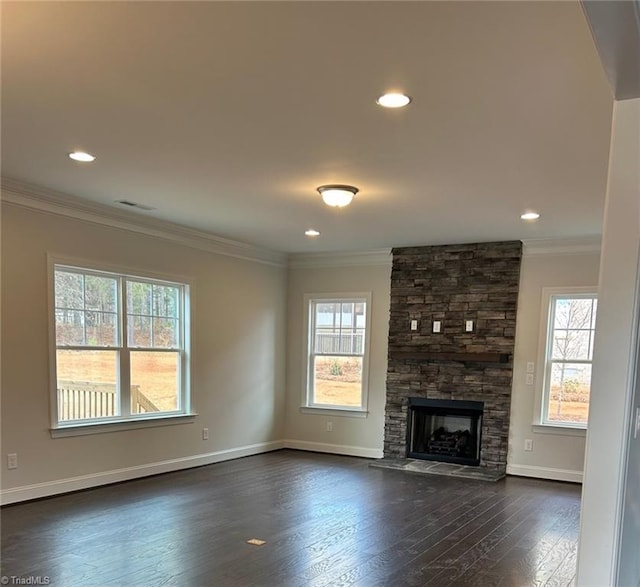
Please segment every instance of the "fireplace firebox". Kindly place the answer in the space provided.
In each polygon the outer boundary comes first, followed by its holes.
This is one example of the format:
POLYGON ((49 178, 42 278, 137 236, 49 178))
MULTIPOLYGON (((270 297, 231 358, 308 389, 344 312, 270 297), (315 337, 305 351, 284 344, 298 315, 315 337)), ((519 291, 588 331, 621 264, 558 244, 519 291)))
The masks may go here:
POLYGON ((482 420, 484 402, 451 400, 436 400, 416 397, 409 398, 408 447, 407 457, 476 466, 480 464, 480 455, 482 420))

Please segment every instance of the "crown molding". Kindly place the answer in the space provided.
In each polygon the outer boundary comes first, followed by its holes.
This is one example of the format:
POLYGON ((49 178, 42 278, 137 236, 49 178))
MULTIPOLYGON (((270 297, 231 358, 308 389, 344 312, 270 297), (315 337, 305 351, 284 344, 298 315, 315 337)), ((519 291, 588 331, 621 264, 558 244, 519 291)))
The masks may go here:
POLYGON ((367 251, 344 253, 299 253, 289 255, 289 268, 296 269, 336 267, 365 266, 387 266, 391 267, 392 261, 391 249, 380 249, 367 251))
MULTIPOLYGON (((8 178, 2 177, 2 203, 22 207, 160 238, 185 246, 217 254, 265 264, 296 269, 330 267, 371 266, 392 266, 391 248, 357 252, 341 253, 297 253, 289 255, 225 238, 170 222, 137 215, 75 196, 8 178)), ((523 256, 599 254, 601 246, 600 235, 565 239, 537 239, 523 240, 523 256)))
MULTIPOLYGON (((295 269, 381 265, 391 267, 392 257, 391 249, 378 249, 368 251, 344 253, 298 253, 289 255, 288 268, 295 269)), ((523 256, 548 256, 571 255, 600 254, 601 240, 599 236, 584 237, 561 239, 537 239, 523 240, 523 256)))
POLYGON ((551 256, 564 255, 600 254, 601 246, 601 236, 592 236, 561 239, 537 239, 523 240, 523 256, 527 257, 532 256, 540 256, 551 255, 551 256))
POLYGON ((122 211, 75 196, 3 177, 2 182, 2 203, 13 205, 120 229, 155 237, 200 250, 244 260, 282 267, 286 266, 287 254, 277 252, 221 237, 171 222, 141 216, 137 217, 128 212, 122 211))

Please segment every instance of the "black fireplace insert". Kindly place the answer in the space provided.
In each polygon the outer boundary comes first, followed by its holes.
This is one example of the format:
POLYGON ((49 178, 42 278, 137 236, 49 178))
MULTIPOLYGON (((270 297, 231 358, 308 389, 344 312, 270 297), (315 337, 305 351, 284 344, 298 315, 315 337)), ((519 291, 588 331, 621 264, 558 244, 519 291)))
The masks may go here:
POLYGON ((408 447, 408 457, 413 458, 476 466, 480 464, 480 455, 482 420, 484 403, 476 401, 450 400, 437 400, 422 398, 409 398, 408 447))

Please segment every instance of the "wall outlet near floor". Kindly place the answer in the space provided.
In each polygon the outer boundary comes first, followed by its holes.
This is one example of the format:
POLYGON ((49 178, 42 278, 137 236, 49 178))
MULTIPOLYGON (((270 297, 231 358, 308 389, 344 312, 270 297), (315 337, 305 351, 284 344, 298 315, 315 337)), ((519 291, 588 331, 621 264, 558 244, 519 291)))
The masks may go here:
POLYGON ((203 428, 202 431, 202 439, 204 440, 208 440, 209 438, 209 432, 208 428, 203 428))
POLYGON ((333 430, 333 424, 331 421, 327 421, 326 424, 326 431, 328 432, 332 432, 333 430))
POLYGON ((531 439, 525 439, 524 444, 524 451, 530 452, 533 451, 533 440, 531 439))
POLYGON ((7 468, 10 469, 17 469, 18 467, 18 460, 17 453, 11 453, 7 454, 7 468))

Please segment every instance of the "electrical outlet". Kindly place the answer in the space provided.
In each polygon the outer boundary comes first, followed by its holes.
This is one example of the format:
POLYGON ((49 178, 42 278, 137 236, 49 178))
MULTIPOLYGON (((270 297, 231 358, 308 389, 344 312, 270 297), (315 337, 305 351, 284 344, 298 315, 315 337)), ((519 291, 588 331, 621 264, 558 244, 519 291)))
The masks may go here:
POLYGON ((527 373, 526 376, 526 384, 529 385, 533 385, 534 383, 534 375, 531 373, 527 373))
POLYGON ((416 320, 411 320, 410 327, 412 332, 413 331, 417 331, 418 329, 418 321, 416 320))
POLYGON ((18 467, 18 458, 16 453, 11 453, 7 454, 7 468, 10 469, 17 469, 18 467))
POLYGON ((209 438, 209 432, 208 428, 203 428, 202 433, 202 439, 204 440, 208 440, 209 438))
POLYGON ((433 321, 432 328, 432 332, 435 333, 440 333, 441 331, 441 321, 433 321))
POLYGON ((534 451, 533 450, 533 440, 531 439, 525 439, 524 444, 524 450, 528 452, 534 451))
POLYGON ((326 431, 328 432, 332 432, 333 430, 333 424, 331 421, 327 421, 326 424, 326 431))
POLYGON ((472 320, 465 320, 464 328, 465 332, 469 333, 474 331, 474 321, 472 320))

